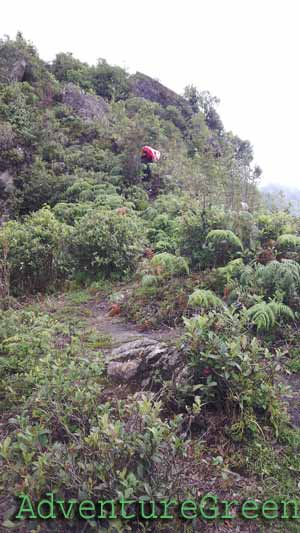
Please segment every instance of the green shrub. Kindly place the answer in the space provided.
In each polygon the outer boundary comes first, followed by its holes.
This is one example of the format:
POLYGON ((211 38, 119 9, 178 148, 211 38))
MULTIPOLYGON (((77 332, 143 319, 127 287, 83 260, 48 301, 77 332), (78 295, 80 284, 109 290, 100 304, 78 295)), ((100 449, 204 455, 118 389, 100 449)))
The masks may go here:
POLYGON ((216 405, 227 412, 232 424, 230 430, 231 435, 238 440, 261 431, 260 425, 261 421, 268 425, 271 417, 271 422, 277 431, 282 415, 276 390, 273 384, 273 375, 275 371, 270 360, 270 355, 256 338, 250 339, 244 329, 241 321, 227 310, 223 313, 213 311, 204 316, 197 316, 190 319, 184 318, 186 330, 186 352, 191 372, 190 382, 186 387, 185 392, 191 394, 193 398, 197 394, 203 402, 216 405))
POLYGON ((69 225, 74 225, 76 220, 81 218, 85 215, 90 211, 94 209, 94 206, 92 202, 68 203, 61 202, 54 205, 53 212, 58 220, 69 225))
POLYGON ((213 251, 214 255, 214 265, 220 265, 225 264, 234 256, 236 252, 243 249, 242 243, 238 237, 230 230, 215 229, 217 230, 212 230, 208 233, 206 238, 206 242, 209 248, 213 251))
POLYGON ((278 250, 283 252, 294 251, 299 250, 300 246, 300 237, 296 235, 292 234, 283 234, 278 237, 276 245, 278 250))
POLYGON ((90 277, 113 277, 120 278, 133 271, 143 247, 144 234, 142 226, 137 217, 133 215, 128 215, 122 216, 114 211, 110 211, 103 209, 94 209, 75 222, 75 226, 68 242, 68 251, 74 262, 75 270, 83 273, 90 277))
POLYGON ((59 285, 70 273, 70 263, 66 255, 65 242, 70 233, 70 227, 57 221, 54 215, 49 208, 44 208, 26 217, 23 223, 12 221, 6 223, 0 230, 0 253, 2 254, 6 245, 8 252, 8 262, 10 275, 11 293, 17 295, 44 290, 51 285, 59 285))
POLYGON ((259 239, 262 244, 269 240, 276 240, 280 235, 293 233, 295 226, 295 221, 292 216, 288 214, 283 212, 267 214, 260 214, 257 218, 257 223, 259 230, 259 239))
POLYGON ((150 223, 150 228, 148 232, 148 237, 151 244, 154 248, 157 253, 166 252, 175 253, 177 246, 177 229, 178 227, 177 220, 170 217, 167 213, 166 213, 156 215, 154 219, 150 223))
MULTIPOLYGON (((227 227, 231 225, 230 213, 225 213, 222 209, 212 208, 205 210, 198 209, 191 211, 187 209, 178 221, 178 246, 180 254, 187 257, 192 268, 201 269, 211 266, 215 264, 216 256, 213 246, 207 246, 206 238, 209 232, 217 228, 227 227)), ((231 258, 229 254, 226 254, 221 264, 228 261, 231 258)), ((220 251, 220 257, 224 253, 220 251)))
POLYGON ((16 414, 11 416, 8 433, 2 441, 0 447, 0 456, 2 480, 6 493, 13 497, 23 491, 33 499, 38 499, 48 491, 54 491, 64 498, 74 497, 81 500, 84 493, 95 499, 106 499, 107 495, 112 499, 123 498, 154 497, 161 491, 165 493, 173 481, 171 465, 185 445, 177 435, 182 417, 177 417, 169 422, 161 417, 161 404, 143 396, 138 399, 108 402, 98 400, 104 390, 105 363, 100 350, 89 347, 88 339, 68 330, 68 326, 58 322, 53 316, 26 310, 0 313, 0 387, 3 406, 16 414), (64 345, 57 345, 58 336, 67 334, 64 345))
POLYGON ((228 262, 228 264, 223 267, 217 268, 216 273, 216 278, 218 287, 224 290, 224 288, 230 284, 235 280, 239 279, 239 278, 244 270, 244 264, 242 258, 238 258, 228 262))

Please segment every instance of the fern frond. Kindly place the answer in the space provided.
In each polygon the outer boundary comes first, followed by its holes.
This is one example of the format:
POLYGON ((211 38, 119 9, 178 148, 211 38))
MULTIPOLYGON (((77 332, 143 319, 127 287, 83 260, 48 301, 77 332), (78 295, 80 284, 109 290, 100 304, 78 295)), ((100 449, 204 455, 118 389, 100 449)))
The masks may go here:
POLYGON ((294 313, 291 308, 287 305, 280 302, 272 301, 267 305, 269 305, 276 317, 284 318, 293 320, 295 318, 294 313))
POLYGON ((220 309, 224 308, 224 303, 216 294, 209 290, 202 289, 198 289, 193 292, 190 296, 188 301, 188 305, 193 308, 198 308, 200 307, 204 309, 220 309))
POLYGON ((149 287, 157 284, 157 277, 153 275, 147 274, 146 274, 142 277, 141 284, 144 287, 149 287))
POLYGON ((187 262, 184 258, 180 256, 176 256, 167 252, 163 252, 153 256, 151 260, 151 266, 160 269, 162 274, 164 273, 172 275, 189 274, 189 268, 187 262))
POLYGON ((275 326, 277 319, 282 318, 290 319, 294 319, 294 313, 290 307, 280 302, 272 301, 267 303, 265 302, 261 302, 254 305, 247 310, 248 317, 252 323, 256 325, 258 331, 261 330, 269 331, 275 326))
POLYGON ((226 244, 231 246, 236 249, 243 249, 243 246, 241 240, 230 230, 216 229, 218 230, 212 230, 207 234, 207 238, 206 239, 207 243, 210 243, 215 247, 221 244, 222 243, 226 243, 226 244))
POLYGON ((266 265, 257 268, 255 277, 258 284, 259 285, 266 289, 274 287, 276 289, 280 289, 289 294, 300 289, 300 266, 296 261, 285 259, 280 262, 278 261, 272 261, 266 265))

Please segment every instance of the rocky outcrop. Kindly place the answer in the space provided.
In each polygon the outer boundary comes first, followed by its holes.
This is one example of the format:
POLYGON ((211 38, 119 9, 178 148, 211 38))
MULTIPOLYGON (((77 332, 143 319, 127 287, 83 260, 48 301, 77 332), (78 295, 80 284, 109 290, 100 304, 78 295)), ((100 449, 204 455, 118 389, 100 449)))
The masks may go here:
POLYGON ((142 387, 150 386, 154 379, 156 382, 158 377, 165 380, 172 379, 175 373, 177 374, 179 370, 183 368, 183 361, 181 353, 177 349, 166 344, 147 337, 143 337, 140 339, 126 343, 119 347, 114 349, 108 357, 107 364, 107 373, 110 378, 119 382, 139 381, 142 387))
POLYGON ((9 77, 11 82, 20 82, 23 80, 27 64, 25 60, 26 59, 18 59, 13 65, 11 69, 10 75, 9 77))
POLYGON ((164 107, 169 106, 175 106, 180 109, 185 117, 191 116, 193 113, 191 108, 187 101, 182 97, 152 78, 141 73, 138 72, 129 78, 131 92, 136 96, 141 97, 160 104, 164 107))
POLYGON ((0 84, 8 84, 16 82, 22 82, 24 78, 27 65, 27 61, 25 56, 21 50, 16 47, 11 45, 9 41, 4 43, 2 42, 0 46, 0 84))
POLYGON ((97 121, 106 122, 109 109, 108 105, 102 97, 94 95, 87 94, 77 86, 69 82, 64 88, 61 97, 62 102, 69 107, 81 118, 86 121, 97 121))
POLYGON ((10 188, 13 184, 13 177, 7 170, 3 172, 0 172, 0 188, 2 189, 6 189, 10 188))

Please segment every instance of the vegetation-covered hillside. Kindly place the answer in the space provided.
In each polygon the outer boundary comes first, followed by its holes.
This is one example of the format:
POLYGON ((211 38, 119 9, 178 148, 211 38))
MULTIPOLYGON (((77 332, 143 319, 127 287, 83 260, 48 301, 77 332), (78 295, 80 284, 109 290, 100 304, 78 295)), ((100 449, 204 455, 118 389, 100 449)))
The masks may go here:
POLYGON ((299 492, 300 404, 297 396, 299 380, 300 220, 287 212, 264 207, 256 186, 262 171, 254 165, 251 144, 225 130, 217 110, 218 99, 189 85, 181 97, 141 72, 134 75, 101 59, 92 67, 62 52, 49 65, 40 59, 35 48, 20 35, 0 41, 0 380, 1 415, 0 436, 1 493, 0 510, 3 531, 179 531, 269 531, 299 531, 298 515, 282 510, 282 500, 295 498, 299 492), (174 510, 174 520, 151 517, 149 501, 198 499, 202 493, 212 493, 224 499, 274 501, 273 510, 254 512, 246 519, 235 510, 231 516, 221 506, 219 516, 179 516, 174 510), (18 497, 26 495, 36 502, 50 492, 65 500, 129 500, 126 511, 133 514, 132 520, 112 519, 109 512, 62 515, 46 521, 30 512, 18 516, 18 497), (150 165, 141 162, 141 146, 151 145, 162 153, 160 161, 150 165), (147 513, 135 512, 135 501, 144 499, 147 513))

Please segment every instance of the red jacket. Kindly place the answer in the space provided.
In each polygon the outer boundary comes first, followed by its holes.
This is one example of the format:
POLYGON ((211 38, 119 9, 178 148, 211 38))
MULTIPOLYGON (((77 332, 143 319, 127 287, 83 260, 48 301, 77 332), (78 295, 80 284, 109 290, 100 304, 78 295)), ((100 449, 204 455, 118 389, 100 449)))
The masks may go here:
POLYGON ((160 157, 160 153, 159 151, 154 149, 149 146, 144 146, 142 149, 142 157, 146 159, 150 162, 157 161, 159 161, 160 157))

